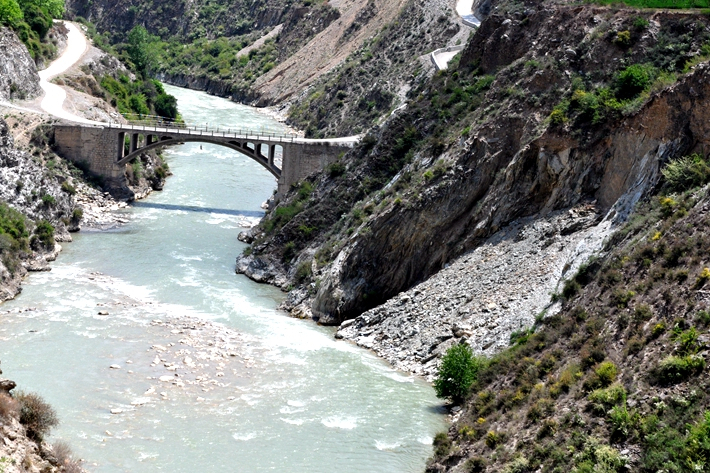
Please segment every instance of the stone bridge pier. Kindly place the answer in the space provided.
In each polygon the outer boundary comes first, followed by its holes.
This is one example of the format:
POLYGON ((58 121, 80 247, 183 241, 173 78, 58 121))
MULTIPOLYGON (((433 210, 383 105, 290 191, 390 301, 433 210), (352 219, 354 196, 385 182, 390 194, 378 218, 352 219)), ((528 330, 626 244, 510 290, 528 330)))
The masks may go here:
POLYGON ((344 143, 326 140, 306 140, 297 138, 233 133, 191 129, 175 129, 113 124, 102 126, 59 124, 54 126, 54 147, 58 154, 103 179, 109 191, 116 197, 131 199, 133 195, 127 184, 126 165, 143 153, 153 149, 190 142, 210 143, 230 148, 259 163, 278 180, 276 201, 287 192, 290 187, 311 174, 324 168, 353 146, 352 142, 344 143), (281 152, 281 163, 275 158, 278 148, 281 152))

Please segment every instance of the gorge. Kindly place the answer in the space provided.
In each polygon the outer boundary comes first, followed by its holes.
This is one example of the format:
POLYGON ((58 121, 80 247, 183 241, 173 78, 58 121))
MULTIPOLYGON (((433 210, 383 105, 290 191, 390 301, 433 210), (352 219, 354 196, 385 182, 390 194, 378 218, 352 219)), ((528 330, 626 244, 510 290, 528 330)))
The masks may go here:
MULTIPOLYGON (((359 144, 296 183, 271 203, 259 221, 215 238, 233 249, 237 272, 288 293, 283 298, 263 286, 248 286, 258 294, 272 294, 266 312, 278 306, 294 316, 319 322, 281 321, 305 340, 302 330, 314 330, 327 348, 304 360, 277 344, 280 362, 295 356, 295 368, 321 363, 346 379, 359 372, 365 379, 380 379, 354 365, 329 365, 343 353, 370 349, 407 375, 383 369, 384 377, 401 382, 409 394, 432 392, 412 374, 434 381, 443 372, 441 361, 461 347, 471 347, 476 360, 461 395, 448 398, 448 430, 432 436, 433 455, 424 466, 428 437, 376 438, 354 410, 321 418, 297 417, 324 402, 316 393, 305 399, 284 399, 279 421, 305 428, 315 426, 336 431, 328 440, 362 432, 368 437, 347 470, 386 456, 407 471, 701 471, 710 460, 706 371, 710 309, 704 285, 709 281, 705 214, 710 164, 706 155, 710 30, 702 2, 628 1, 629 5, 494 0, 474 4, 481 25, 474 32, 456 15, 456 4, 442 1, 247 3, 69 2, 67 16, 84 22, 95 43, 107 49, 107 56, 59 80, 102 103, 86 113, 110 114, 113 105, 127 115, 170 103, 166 90, 183 94, 150 78, 157 78, 260 106, 270 105, 273 112, 312 138, 362 135, 359 144), (460 50, 445 70, 435 71, 429 53, 460 50), (129 62, 130 69, 119 69, 111 54, 129 62)), ((150 367, 173 371, 211 364, 175 348, 193 343, 197 353, 210 354, 193 334, 211 332, 213 325, 151 318, 150 331, 168 329, 178 340, 150 344, 150 367)), ((223 216, 261 216, 257 207, 138 201, 126 213, 177 212, 178 216, 211 213, 217 227, 230 220, 223 216)), ((223 312, 212 296, 231 293, 207 275, 193 286, 195 271, 207 257, 176 253, 182 267, 192 268, 185 278, 177 278, 176 293, 223 312), (209 287, 209 296, 191 288, 209 287)), ((214 378, 240 376, 236 367, 230 376, 227 360, 237 359, 265 376, 277 376, 253 357, 230 356, 229 344, 262 347, 241 327, 214 340, 214 350, 227 350, 214 378)), ((145 156, 124 168, 128 183, 161 188, 168 164, 145 156)), ((146 397, 133 392, 109 409, 108 419, 119 419, 158 398, 173 402, 170 392, 146 386, 146 397)), ((53 207, 47 190, 35 193, 43 218, 69 228, 72 197, 53 207)), ((208 379, 193 372, 185 381, 166 373, 155 378, 187 392, 197 385, 196 403, 210 403, 208 379)), ((33 133, 42 148, 39 171, 50 159, 51 133, 33 133)), ((435 408, 414 421, 435 428, 442 415, 435 408)), ((234 441, 259 443, 258 431, 232 431, 234 441)), ((127 275, 95 274, 89 281, 131 280, 127 275)), ((149 297, 131 294, 128 304, 148 305, 149 297)), ((37 249, 46 224, 31 227, 37 249)), ((340 398, 341 405, 367 398, 357 393, 340 398)), ((139 370, 116 363, 110 374, 139 370)), ((254 190, 249 197, 263 202, 270 194, 254 190)), ((148 248, 132 259, 150 261, 148 248)), ((184 237, 176 230, 163 235, 167 240, 184 237)), ((228 401, 255 401, 246 393, 228 401)), ((10 116, 11 128, 27 122, 10 116)), ((8 83, 8 95, 20 93, 8 83)))

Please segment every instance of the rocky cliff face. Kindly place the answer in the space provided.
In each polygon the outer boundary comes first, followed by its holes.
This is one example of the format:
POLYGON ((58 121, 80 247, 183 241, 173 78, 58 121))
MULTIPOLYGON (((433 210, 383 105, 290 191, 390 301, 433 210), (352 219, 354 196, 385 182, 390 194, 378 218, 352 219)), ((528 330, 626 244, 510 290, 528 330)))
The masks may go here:
POLYGON ((240 0, 228 0, 217 2, 204 1, 164 0, 149 2, 134 0, 106 1, 70 0, 65 3, 70 16, 81 16, 95 23, 99 30, 109 32, 117 42, 123 40, 128 32, 136 25, 143 25, 153 34, 166 38, 176 36, 191 40, 199 38, 214 38, 222 36, 236 36, 279 24, 289 6, 289 2, 278 0, 248 2, 240 0))
MULTIPOLYGON (((39 156, 32 156, 15 148, 6 122, 0 119, 0 200, 27 217, 27 227, 31 234, 37 228, 35 223, 44 220, 51 223, 54 228, 54 240, 59 241, 72 241, 68 231, 78 229, 79 218, 74 212, 76 206, 73 194, 69 191, 74 189, 73 178, 60 171, 60 166, 56 161, 47 168, 39 156)), ((61 248, 58 244, 19 249, 3 247, 2 251, 3 257, 0 261, 0 302, 13 298, 21 291, 20 282, 27 272, 48 270, 48 262, 54 260, 61 248)))
POLYGON ((28 99, 33 98, 40 94, 39 79, 35 63, 28 53, 26 48, 13 31, 5 27, 0 27, 0 70, 0 100, 21 99, 28 99))
POLYGON ((261 226, 251 255, 239 259, 238 270, 289 285, 305 274, 313 285, 293 294, 290 305, 326 324, 337 324, 379 304, 443 269, 460 255, 475 248, 520 217, 546 219, 555 212, 592 202, 601 216, 614 207, 615 218, 623 221, 638 200, 657 183, 659 165, 667 160, 702 148, 708 134, 700 117, 707 103, 706 65, 678 79, 675 83, 629 104, 629 108, 596 121, 580 118, 557 125, 547 117, 571 90, 574 74, 581 70, 583 79, 613 83, 623 65, 619 58, 632 55, 637 62, 663 60, 657 49, 698 29, 698 34, 683 47, 690 52, 699 51, 707 29, 705 18, 659 12, 640 23, 649 28, 632 36, 633 46, 621 46, 614 38, 632 24, 637 13, 590 8, 559 8, 538 4, 536 8, 507 19, 492 14, 468 44, 457 70, 440 75, 418 89, 416 99, 342 161, 342 169, 331 169, 311 181, 315 190, 305 206, 302 193, 295 192, 282 206, 290 208, 301 205, 303 210, 286 223, 271 215, 261 226), (605 69, 600 58, 610 58, 605 69), (510 51, 502 56, 493 53, 500 50, 510 51))

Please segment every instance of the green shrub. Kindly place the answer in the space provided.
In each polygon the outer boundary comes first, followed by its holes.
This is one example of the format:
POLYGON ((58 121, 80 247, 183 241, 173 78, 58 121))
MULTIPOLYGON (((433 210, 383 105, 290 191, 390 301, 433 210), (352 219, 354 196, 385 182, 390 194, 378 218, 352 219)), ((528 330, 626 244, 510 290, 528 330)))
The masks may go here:
POLYGON ((435 435, 433 441, 433 445, 435 450, 435 454, 439 457, 445 456, 450 452, 452 444, 451 440, 448 436, 446 432, 440 432, 435 435))
POLYGON ((705 267, 698 276, 694 285, 694 288, 699 289, 703 287, 707 282, 710 278, 710 268, 705 267))
POLYGON ((493 449, 503 441, 501 440, 503 440, 501 435, 495 431, 491 430, 486 435, 485 439, 485 443, 489 448, 493 449))
POLYGON ((328 175, 332 178, 338 177, 343 175, 346 171, 346 167, 341 161, 337 161, 327 166, 326 170, 327 170, 328 175))
POLYGON ((595 438, 589 438, 584 444, 583 450, 579 454, 575 456, 575 468, 571 471, 574 473, 613 473, 626 471, 626 463, 617 450, 607 445, 600 444, 595 438))
POLYGON ((591 405, 591 408, 594 413, 598 415, 605 415, 613 406, 625 405, 627 392, 621 384, 614 384, 608 387, 595 390, 588 395, 588 399, 591 405))
POLYGON ((434 388, 438 397, 451 399, 454 402, 461 402, 468 394, 471 385, 475 382, 478 372, 484 367, 486 363, 484 358, 474 356, 472 349, 468 344, 462 343, 451 346, 444 355, 436 378, 434 382, 434 388))
POLYGON ((636 425, 638 420, 638 415, 630 413, 625 405, 621 405, 617 406, 614 406, 609 413, 608 421, 610 425, 611 435, 614 441, 624 440, 629 437, 636 425))
POLYGON ((646 304, 641 304, 635 308, 634 313, 634 319, 637 323, 647 321, 651 319, 653 315, 652 309, 646 304))
POLYGON ((56 202, 55 198, 51 195, 49 194, 44 194, 41 199, 43 204, 47 207, 53 206, 56 202))
POLYGON ((693 154, 670 161, 661 171, 665 181, 665 186, 672 192, 682 192, 704 184, 710 181, 710 167, 702 156, 697 154, 693 154))
POLYGON ((47 220, 40 220, 36 225, 32 242, 34 249, 40 249, 39 245, 45 249, 50 250, 54 249, 55 242, 54 239, 54 228, 47 220))
POLYGON ((616 366, 613 362, 609 361, 604 361, 599 365, 595 371, 595 373, 599 378, 603 386, 608 386, 615 380, 618 371, 616 366))
POLYGON ((7 25, 14 28, 21 22, 23 18, 23 14, 21 9, 16 0, 0 0, 0 24, 7 25))
POLYGON ((612 305, 618 308, 624 308, 628 307, 628 303, 636 296, 636 292, 632 291, 618 288, 613 290, 611 298, 612 305))
POLYGON ((72 214, 72 220, 79 222, 83 217, 83 211, 82 209, 77 207, 78 208, 73 209, 72 214))
POLYGON ((703 418, 691 427, 686 438, 685 449, 686 466, 689 471, 706 471, 710 464, 710 412, 705 412, 703 418))
POLYGON ((33 393, 18 392, 15 396, 20 405, 20 423, 26 427, 28 436, 33 439, 41 441, 46 434, 59 423, 55 410, 38 395, 33 393))
POLYGON ((656 383, 666 385, 675 384, 686 380, 691 376, 701 373, 705 367, 705 361, 703 357, 698 355, 675 356, 671 355, 663 359, 652 373, 652 377, 656 383))
POLYGON ((651 338, 654 339, 660 337, 666 331, 666 327, 665 323, 661 322, 657 324, 656 324, 652 330, 651 334, 651 338))
POLYGON ((296 252, 296 245, 294 241, 289 241, 284 245, 284 249, 282 257, 282 260, 286 262, 289 261, 295 256, 296 252))
POLYGON ((655 70, 652 66, 644 64, 634 64, 621 71, 616 79, 617 93, 617 97, 624 100, 633 99, 649 88, 655 76, 655 70))
POLYGON ((71 185, 68 181, 64 181, 61 186, 61 190, 71 195, 75 195, 76 191, 75 187, 71 185))
POLYGON ((484 457, 476 456, 470 458, 465 462, 464 467, 464 472, 471 473, 483 473, 486 469, 487 463, 484 457))
POLYGON ((536 438, 541 439, 554 436, 557 432, 558 428, 557 422, 553 419, 544 419, 540 428, 537 433, 536 438))
POLYGON ((524 473, 529 471, 530 461, 526 458, 522 456, 518 456, 505 466, 502 473, 524 473))
POLYGON ((3 203, 0 203, 0 234, 5 234, 12 238, 12 242, 16 242, 21 246, 22 242, 29 236, 26 228, 25 217, 15 210, 3 203))
POLYGON ((642 30, 648 27, 650 22, 646 19, 642 17, 636 17, 634 20, 633 24, 634 28, 638 30, 642 30))
POLYGON ((613 42, 618 45, 623 47, 627 47, 631 45, 631 35, 630 31, 626 30, 618 32, 613 42))
POLYGON ((554 125, 563 125, 567 120, 567 110, 570 104, 564 103, 555 107, 552 111, 549 117, 550 123, 554 125))
POLYGON ((577 294, 581 288, 580 284, 574 279, 570 279, 565 282, 562 293, 562 297, 566 300, 569 300, 577 294))
POLYGON ((312 274, 312 264, 310 260, 309 261, 305 261, 299 264, 294 275, 294 278, 297 283, 301 283, 307 280, 312 274))
POLYGON ((700 324, 704 326, 706 326, 710 325, 710 312, 709 312, 705 310, 701 310, 697 313, 696 317, 696 321, 700 324))
POLYGON ((698 344, 698 334, 695 328, 691 326, 691 328, 681 333, 674 338, 677 343, 678 343, 677 352, 680 356, 692 355, 697 353, 699 347, 698 344))

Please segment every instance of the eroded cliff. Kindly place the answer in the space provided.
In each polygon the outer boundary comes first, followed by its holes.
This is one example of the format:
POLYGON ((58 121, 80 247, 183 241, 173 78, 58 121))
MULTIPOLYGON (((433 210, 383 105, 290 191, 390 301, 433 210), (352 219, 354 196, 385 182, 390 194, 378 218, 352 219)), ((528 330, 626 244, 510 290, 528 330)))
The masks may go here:
MULTIPOLYGON (((683 75, 685 61, 700 57, 708 32, 706 18, 685 13, 646 13, 590 7, 566 7, 531 2, 528 9, 512 13, 509 18, 493 13, 470 40, 457 67, 438 75, 412 92, 407 107, 365 138, 362 145, 326 171, 303 184, 252 233, 256 239, 251 254, 238 258, 237 271, 284 286, 302 284, 290 297, 290 307, 327 325, 353 318, 435 274, 519 218, 548 219, 558 211, 589 204, 600 218, 606 215, 611 225, 624 220, 638 200, 657 183, 660 165, 671 158, 702 149, 708 135, 701 118, 707 105, 706 66, 701 64, 683 75), (671 44, 684 46, 673 77, 625 100, 619 78, 632 64, 664 62, 661 49, 671 44), (617 36, 629 31, 629 43, 620 44, 617 36), (598 101, 589 107, 582 102, 591 97, 598 101), (614 100, 603 101, 602 94, 611 94, 614 100)), ((538 287, 544 297, 559 283, 559 278, 538 287)), ((535 316, 526 311, 526 322, 535 316)), ((575 261, 561 261, 561 268, 575 261)), ((465 298, 455 305, 466 306, 465 298)))

